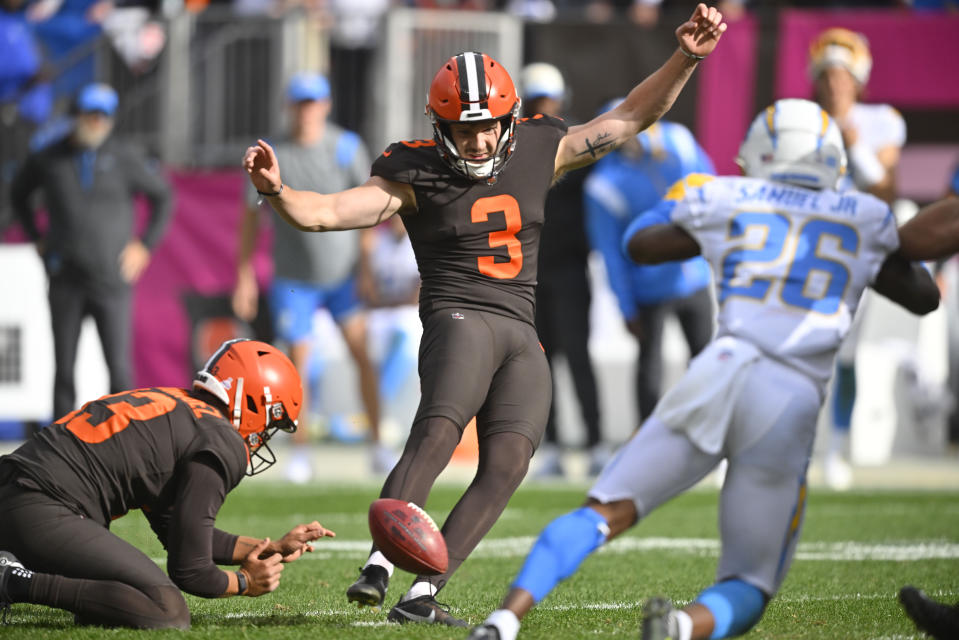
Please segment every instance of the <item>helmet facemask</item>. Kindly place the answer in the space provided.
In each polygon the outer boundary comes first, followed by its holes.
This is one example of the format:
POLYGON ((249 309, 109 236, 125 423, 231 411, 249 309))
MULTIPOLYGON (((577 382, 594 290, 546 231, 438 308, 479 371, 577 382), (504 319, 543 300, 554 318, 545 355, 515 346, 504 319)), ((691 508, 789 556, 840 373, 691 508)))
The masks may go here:
POLYGON ((501 122, 501 131, 494 154, 490 157, 480 162, 467 160, 461 156, 453 139, 450 127, 453 121, 441 119, 427 106, 427 114, 431 121, 438 152, 442 158, 450 167, 472 180, 487 180, 495 183, 496 176, 504 167, 515 147, 515 125, 520 104, 518 99, 513 109, 507 116, 492 119, 501 122))
POLYGON ((225 406, 227 418, 242 438, 248 453, 247 475, 256 475, 275 463, 276 457, 267 443, 278 431, 295 432, 302 401, 302 389, 299 376, 292 362, 274 347, 265 343, 249 340, 233 340, 223 344, 194 379, 194 387, 209 392, 225 406))
POLYGON ((503 169, 515 147, 515 127, 521 102, 517 96, 514 84, 505 69, 489 56, 476 52, 463 52, 449 59, 435 75, 427 96, 426 115, 430 118, 438 151, 442 159, 454 170, 471 180, 486 180, 490 183, 495 182, 497 174, 503 169), (456 146, 450 128, 454 123, 468 123, 494 120, 501 123, 501 132, 492 156, 479 162, 463 158, 456 146))
POLYGON ((279 431, 292 434, 297 430, 297 422, 288 418, 282 404, 277 403, 269 406, 267 412, 271 417, 265 429, 260 432, 247 435, 245 439, 249 453, 249 461, 246 475, 252 476, 264 471, 276 462, 276 456, 267 442, 279 431))

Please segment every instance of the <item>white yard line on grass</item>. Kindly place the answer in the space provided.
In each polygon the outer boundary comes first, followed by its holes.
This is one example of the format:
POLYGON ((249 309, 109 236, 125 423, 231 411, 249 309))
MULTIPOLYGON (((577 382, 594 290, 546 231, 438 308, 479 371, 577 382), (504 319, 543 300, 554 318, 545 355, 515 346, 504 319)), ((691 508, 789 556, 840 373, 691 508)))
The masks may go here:
MULTIPOLYGON (((314 610, 300 611, 293 609, 286 610, 268 609, 261 611, 233 612, 224 614, 224 618, 239 619, 266 617, 292 617, 297 616, 320 617, 334 617, 352 614, 353 608, 345 604, 343 609, 314 610)), ((774 602, 784 604, 798 604, 823 601, 851 602, 866 600, 891 600, 897 598, 895 593, 852 593, 848 594, 823 596, 777 596, 774 602)), ((537 610, 558 612, 569 611, 606 611, 637 610, 642 608, 642 601, 602 602, 591 602, 572 604, 547 604, 539 606, 537 610)), ((392 625, 384 619, 352 621, 350 625, 356 627, 383 627, 392 625)), ((894 635, 875 638, 870 640, 907 640, 919 637, 914 635, 894 635)), ((937 597, 955 597, 956 592, 940 591, 933 594, 937 597)), ((681 600, 675 600, 676 606, 683 606, 688 603, 681 600)))
MULTIPOLYGON (((923 541, 897 544, 869 544, 857 542, 815 543, 800 543, 796 556, 796 560, 841 561, 914 561, 932 559, 959 559, 959 543, 923 541)), ((601 553, 625 553, 651 551, 673 551, 714 557, 719 555, 720 543, 715 539, 689 538, 665 538, 659 537, 641 538, 629 537, 615 540, 601 549, 601 553)), ((517 537, 484 541, 477 549, 476 554, 482 557, 511 557, 527 554, 534 541, 533 537, 517 537)))
MULTIPOLYGON (((568 604, 548 605, 537 607, 541 610, 558 611, 599 610, 629 610, 642 608, 643 602, 639 599, 635 601, 596 603, 568 604)), ((802 596, 793 598, 778 596, 773 602, 789 604, 795 604, 816 601, 846 601, 869 600, 882 600, 894 598, 895 594, 854 594, 813 597, 802 596)), ((679 607, 689 603, 685 601, 677 600, 673 603, 679 607)))
MULTIPOLYGON (((895 544, 871 544, 847 541, 827 543, 820 542, 800 543, 796 556, 797 561, 892 561, 905 562, 935 559, 959 559, 959 543, 926 541, 895 544)), ((628 537, 617 539, 600 549, 600 553, 620 554, 653 551, 671 551, 717 558, 721 549, 717 539, 651 537, 647 538, 628 537)), ((470 557, 479 558, 508 558, 525 556, 536 540, 531 535, 484 540, 470 557)), ((321 560, 339 556, 362 557, 368 553, 371 542, 364 540, 348 540, 324 539, 316 543, 314 552, 303 556, 304 559, 321 560)), ((152 558, 159 563, 165 562, 165 558, 152 558)))
MULTIPOLYGON (((291 616, 324 617, 349 615, 356 609, 350 605, 344 605, 343 609, 311 610, 301 611, 294 608, 286 608, 282 609, 270 608, 262 610, 258 610, 239 612, 231 612, 223 615, 224 618, 232 618, 239 619, 259 617, 280 617, 291 616)), ((355 624, 372 626, 380 624, 376 621, 360 622, 355 624)))

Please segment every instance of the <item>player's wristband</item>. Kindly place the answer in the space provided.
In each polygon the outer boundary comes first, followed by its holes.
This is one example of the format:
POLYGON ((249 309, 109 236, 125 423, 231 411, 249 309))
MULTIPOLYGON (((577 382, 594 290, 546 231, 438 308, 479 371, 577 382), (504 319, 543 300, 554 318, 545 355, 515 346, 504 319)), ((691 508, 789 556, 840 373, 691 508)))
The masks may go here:
POLYGON ((681 45, 679 45, 679 50, 687 57, 694 60, 699 61, 703 60, 708 56, 702 56, 694 54, 688 51, 681 45))
POLYGON ((284 186, 282 182, 278 190, 274 192, 262 192, 257 189, 256 191, 259 196, 257 200, 257 206, 260 206, 262 204, 264 197, 274 197, 278 196, 282 193, 284 186))
POLYGON ((237 570, 235 573, 238 583, 238 595, 243 595, 246 591, 248 587, 247 579, 245 575, 241 570, 237 570))
POLYGON ((284 186, 282 182, 278 190, 274 192, 264 192, 257 190, 257 193, 262 196, 271 197, 279 196, 282 193, 284 186))

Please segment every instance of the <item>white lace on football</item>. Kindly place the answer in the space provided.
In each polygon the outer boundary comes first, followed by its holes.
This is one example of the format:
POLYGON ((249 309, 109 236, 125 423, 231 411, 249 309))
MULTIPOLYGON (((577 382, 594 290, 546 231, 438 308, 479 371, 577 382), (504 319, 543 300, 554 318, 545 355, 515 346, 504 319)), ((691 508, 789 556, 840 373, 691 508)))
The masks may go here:
POLYGON ((433 530, 438 532, 439 530, 436 524, 430 516, 419 506, 412 502, 408 502, 407 505, 409 507, 419 514, 426 521, 427 521, 433 530))

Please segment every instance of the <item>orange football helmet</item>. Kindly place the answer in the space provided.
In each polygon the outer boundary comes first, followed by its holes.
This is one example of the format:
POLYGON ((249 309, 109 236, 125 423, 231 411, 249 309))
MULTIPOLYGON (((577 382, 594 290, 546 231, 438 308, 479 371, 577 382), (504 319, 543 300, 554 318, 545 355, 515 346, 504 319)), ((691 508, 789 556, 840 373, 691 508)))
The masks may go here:
POLYGON ((426 115, 430 118, 437 147, 445 161, 457 171, 472 179, 493 179, 506 163, 515 146, 514 130, 521 103, 512 80, 505 68, 485 53, 464 52, 451 57, 436 73, 427 96, 426 115), (449 130, 450 123, 488 120, 501 119, 502 131, 493 157, 479 162, 461 158, 449 130))
POLYGON ((226 405, 228 417, 247 445, 250 461, 247 476, 259 473, 275 463, 276 458, 267 443, 278 429, 290 433, 296 430, 298 417, 302 404, 302 384, 296 368, 286 355, 267 343, 245 339, 225 341, 196 375, 193 384, 194 388, 209 392, 226 405))

